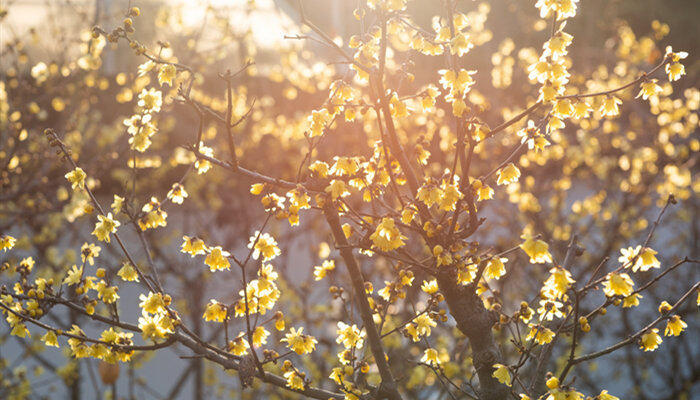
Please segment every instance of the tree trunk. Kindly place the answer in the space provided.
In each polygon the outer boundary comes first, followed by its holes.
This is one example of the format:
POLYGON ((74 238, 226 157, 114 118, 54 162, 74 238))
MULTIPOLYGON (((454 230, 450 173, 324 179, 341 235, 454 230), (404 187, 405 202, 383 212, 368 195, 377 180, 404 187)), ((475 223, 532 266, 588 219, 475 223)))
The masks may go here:
POLYGON ((498 319, 495 313, 486 309, 481 299, 475 292, 475 287, 471 285, 463 286, 457 283, 454 271, 438 274, 437 278, 441 293, 444 295, 451 314, 456 321, 458 329, 468 338, 472 352, 473 363, 479 379, 479 397, 484 400, 501 400, 506 398, 508 394, 508 387, 501 383, 492 376, 494 370, 493 364, 502 363, 502 356, 494 340, 492 327, 498 319))

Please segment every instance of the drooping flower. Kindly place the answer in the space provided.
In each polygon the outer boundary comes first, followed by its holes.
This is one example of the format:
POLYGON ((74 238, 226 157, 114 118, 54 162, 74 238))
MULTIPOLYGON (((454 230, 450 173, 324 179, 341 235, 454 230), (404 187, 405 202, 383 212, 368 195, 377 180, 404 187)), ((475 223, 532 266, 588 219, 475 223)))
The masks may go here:
POLYGON ((436 366, 440 364, 438 357, 438 351, 432 348, 429 348, 424 351, 424 355, 422 357, 420 361, 423 363, 431 365, 436 366))
POLYGON ((83 189, 85 186, 85 182, 86 174, 80 167, 76 167, 74 170, 65 174, 65 178, 71 183, 72 189, 77 189, 78 188, 83 189))
POLYGON ((120 222, 112 218, 112 214, 111 212, 106 215, 98 215, 98 221, 92 233, 94 235, 101 241, 110 242, 110 233, 116 232, 118 226, 120 226, 120 222))
POLYGON ((507 366, 500 364, 494 364, 493 367, 495 369, 492 375, 495 378, 501 383, 510 387, 511 385, 511 376, 507 366))
POLYGON ((649 351, 653 351, 658 348, 658 347, 662 342, 662 338, 658 333, 658 329, 654 328, 642 335, 640 342, 640 349, 644 350, 645 352, 649 351))
POLYGON ((523 236, 526 240, 519 246, 530 258, 530 262, 539 264, 547 262, 552 262, 552 257, 548 250, 548 244, 540 239, 535 239, 527 236, 523 236))
POLYGON ((388 217, 384 217, 373 233, 370 235, 370 239, 373 243, 372 248, 378 248, 383 251, 390 251, 399 248, 405 244, 403 240, 406 239, 397 228, 393 219, 388 217))
POLYGON ((519 169, 512 163, 510 163, 498 171, 498 175, 497 182, 498 185, 504 185, 512 183, 517 182, 521 174, 519 169))
POLYGON ((687 326, 687 323, 682 320, 679 315, 673 315, 668 321, 664 333, 665 336, 679 336, 687 326))
POLYGON ((618 295, 626 297, 631 295, 633 290, 634 283, 629 275, 625 273, 610 273, 604 283, 604 291, 606 295, 610 297, 618 295))

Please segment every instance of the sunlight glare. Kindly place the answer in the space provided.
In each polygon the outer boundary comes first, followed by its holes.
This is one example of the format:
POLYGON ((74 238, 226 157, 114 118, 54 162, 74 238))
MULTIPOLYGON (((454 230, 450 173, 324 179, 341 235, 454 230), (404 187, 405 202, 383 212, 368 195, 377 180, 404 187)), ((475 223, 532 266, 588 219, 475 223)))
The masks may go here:
POLYGON ((247 11, 249 0, 169 0, 173 3, 183 7, 183 21, 185 25, 196 27, 202 24, 205 20, 208 6, 218 10, 226 9, 230 11, 230 20, 231 24, 242 31, 250 28, 255 42, 262 47, 272 47, 284 40, 285 34, 289 34, 291 28, 294 24, 290 17, 282 12, 273 0, 256 0, 254 10, 247 11))

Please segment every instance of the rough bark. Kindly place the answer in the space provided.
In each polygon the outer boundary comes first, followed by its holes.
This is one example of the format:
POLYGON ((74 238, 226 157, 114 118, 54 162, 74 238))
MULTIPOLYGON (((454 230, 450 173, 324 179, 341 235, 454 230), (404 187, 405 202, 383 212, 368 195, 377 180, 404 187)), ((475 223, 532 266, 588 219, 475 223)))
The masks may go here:
POLYGON ((458 329, 468 338, 472 352, 473 363, 479 379, 479 397, 484 400, 498 400, 505 399, 508 394, 508 388, 493 377, 493 364, 502 363, 502 356, 493 336, 492 327, 497 320, 497 315, 485 308, 481 299, 475 292, 475 287, 471 285, 463 286, 457 283, 454 272, 445 272, 437 276, 440 291, 444 295, 450 311, 457 324, 458 329))

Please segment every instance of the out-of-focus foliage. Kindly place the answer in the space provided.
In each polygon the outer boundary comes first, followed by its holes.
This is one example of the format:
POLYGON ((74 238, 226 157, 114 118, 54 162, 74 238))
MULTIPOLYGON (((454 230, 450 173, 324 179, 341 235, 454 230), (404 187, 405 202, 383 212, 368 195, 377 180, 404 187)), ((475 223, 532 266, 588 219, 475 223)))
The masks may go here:
MULTIPOLYGON (((50 6, 45 26, 4 29, 0 67, 0 254, 3 284, 0 301, 7 328, 3 336, 1 397, 20 398, 47 394, 47 383, 75 398, 102 390, 125 398, 139 398, 155 386, 170 398, 181 393, 189 376, 194 397, 290 398, 484 398, 687 398, 697 389, 698 231, 698 118, 697 59, 691 34, 695 2, 657 9, 654 1, 439 1, 379 0, 340 2, 250 0, 208 4, 97 2, 92 7, 50 6), (183 356, 177 381, 154 382, 148 370, 165 351, 183 356), (3 349, 18 343, 32 361, 12 362, 3 349)), ((0 18, 13 26, 15 3, 0 11, 0 18)))

